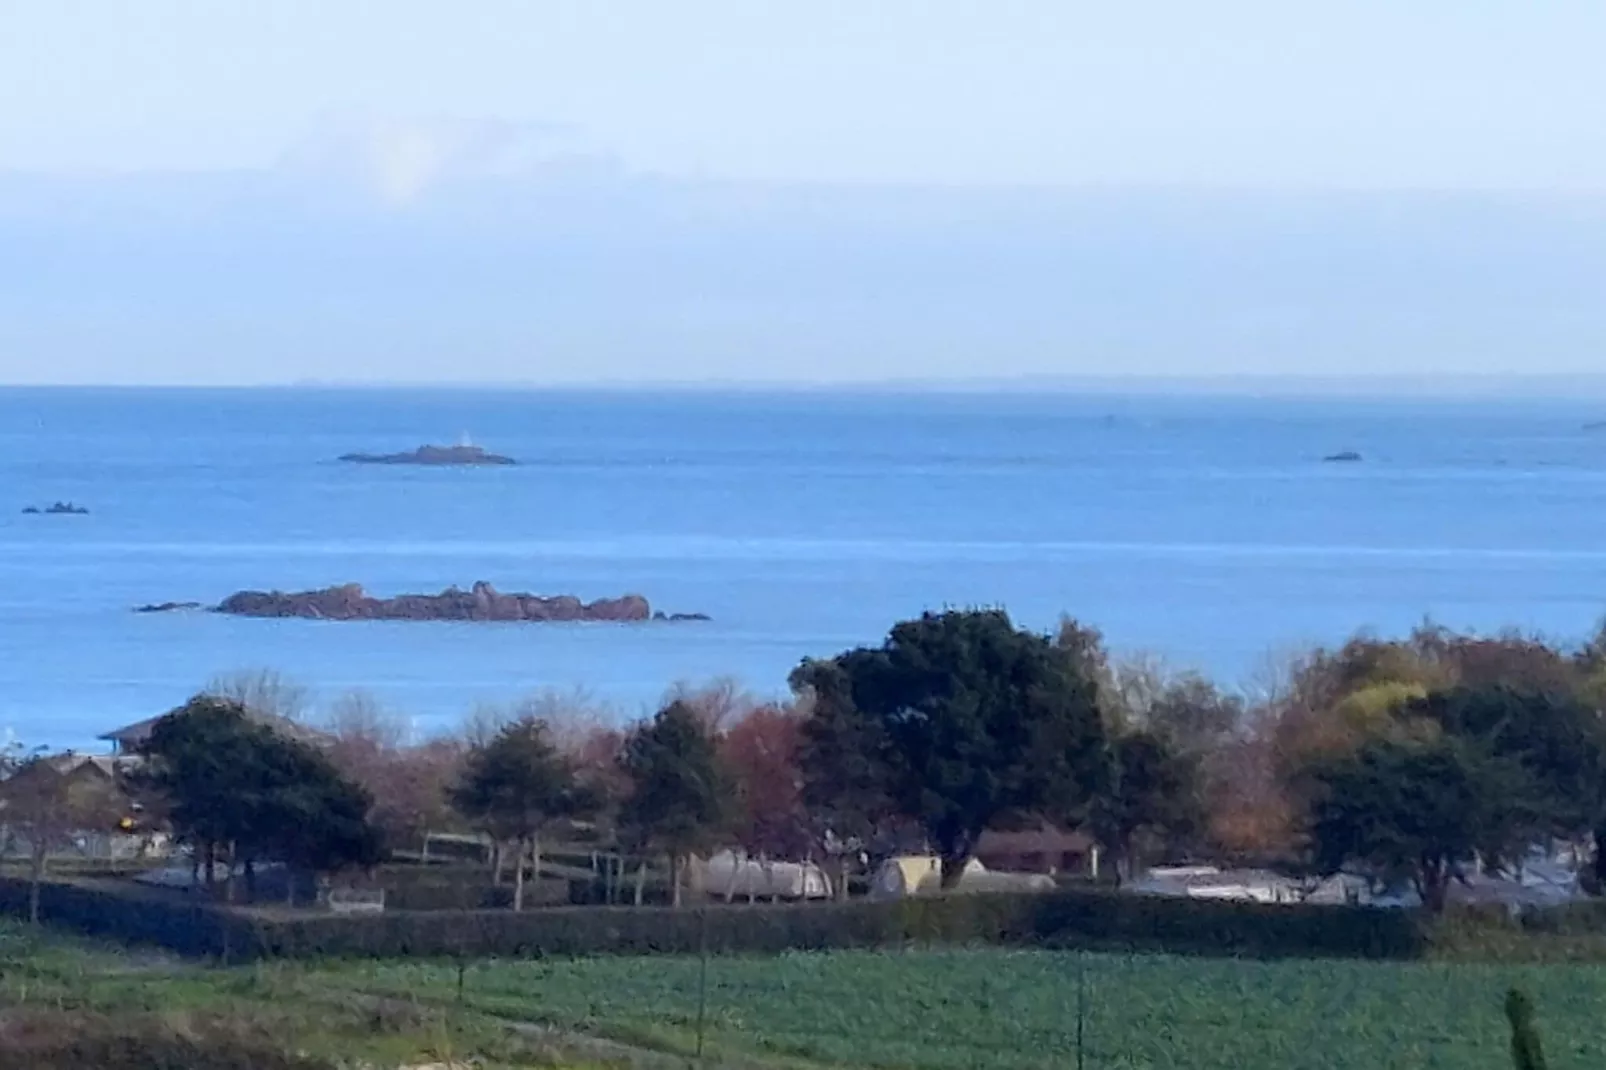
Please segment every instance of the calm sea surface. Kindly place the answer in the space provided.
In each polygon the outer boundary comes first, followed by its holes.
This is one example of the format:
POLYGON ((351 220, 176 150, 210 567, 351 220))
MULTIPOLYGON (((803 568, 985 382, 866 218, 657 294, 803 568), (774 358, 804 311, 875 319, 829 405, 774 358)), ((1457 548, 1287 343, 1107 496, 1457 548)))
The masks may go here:
POLYGON ((1425 617, 1484 630, 1510 624, 1580 638, 1606 609, 1606 434, 1581 429, 1606 412, 1574 402, 1387 402, 1041 396, 692 395, 421 392, 9 390, 0 397, 0 724, 28 743, 87 746, 98 732, 170 708, 218 673, 267 666, 307 684, 323 702, 357 688, 414 717, 421 732, 451 725, 476 702, 506 702, 535 689, 583 687, 633 716, 674 681, 733 675, 758 693, 779 693, 797 660, 878 639, 896 618, 947 605, 999 604, 1035 628, 1068 611, 1102 627, 1117 650, 1147 650, 1234 682, 1250 677, 1272 652, 1368 629, 1400 632, 1425 617), (330 623, 231 619, 206 614, 134 615, 133 605, 174 599, 213 602, 240 587, 295 589, 357 581, 379 595, 432 590, 482 579, 508 589, 598 597, 640 591, 660 609, 711 613, 712 624, 664 626, 330 623), (338 454, 455 441, 462 436, 526 462, 517 468, 440 470, 339 465, 338 454), (63 499, 87 505, 90 516, 23 516, 20 509, 63 499), (1364 453, 1362 464, 1322 464, 1340 449, 1364 453))

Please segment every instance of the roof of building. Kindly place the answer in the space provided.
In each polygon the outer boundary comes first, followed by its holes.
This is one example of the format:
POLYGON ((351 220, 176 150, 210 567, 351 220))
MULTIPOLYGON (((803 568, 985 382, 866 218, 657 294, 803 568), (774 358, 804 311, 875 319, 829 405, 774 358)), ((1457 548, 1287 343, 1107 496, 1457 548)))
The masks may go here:
MULTIPOLYGON (((163 713, 100 735, 97 739, 116 743, 123 749, 135 749, 147 741, 158 723, 171 713, 163 713)), ((257 721, 268 725, 289 738, 311 743, 327 741, 328 734, 312 727, 282 716, 251 712, 250 716, 257 721)))

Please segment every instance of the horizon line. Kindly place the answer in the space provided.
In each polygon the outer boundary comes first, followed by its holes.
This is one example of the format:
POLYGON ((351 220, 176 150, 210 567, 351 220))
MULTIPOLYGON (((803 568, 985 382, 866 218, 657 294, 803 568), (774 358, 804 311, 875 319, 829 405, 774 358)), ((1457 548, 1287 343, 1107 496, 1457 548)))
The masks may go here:
POLYGON ((31 382, 0 381, 0 390, 213 391, 296 391, 363 392, 435 390, 462 392, 488 391, 566 393, 925 394, 1006 394, 1030 391, 1063 394, 1160 394, 1251 395, 1262 394, 1442 397, 1486 396, 1577 397, 1580 391, 1606 395, 1606 372, 1367 373, 1346 375, 1310 374, 1232 373, 1193 375, 1109 375, 1031 374, 1016 376, 938 377, 898 377, 870 380, 637 379, 561 380, 520 379, 478 380, 293 379, 240 382, 169 381, 31 382))

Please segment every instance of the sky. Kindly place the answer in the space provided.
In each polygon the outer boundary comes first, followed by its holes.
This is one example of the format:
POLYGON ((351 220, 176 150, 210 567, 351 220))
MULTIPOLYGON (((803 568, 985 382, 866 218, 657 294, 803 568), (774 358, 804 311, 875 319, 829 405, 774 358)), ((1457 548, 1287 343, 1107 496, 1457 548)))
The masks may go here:
POLYGON ((1606 6, 1595 0, 1426 0, 1309 5, 1261 0, 755 2, 751 0, 475 0, 279 0, 255 5, 175 0, 0 0, 0 382, 146 382, 481 379, 502 381, 829 380, 1085 375, 1582 373, 1606 367, 1606 316, 1593 273, 1606 263, 1606 6))

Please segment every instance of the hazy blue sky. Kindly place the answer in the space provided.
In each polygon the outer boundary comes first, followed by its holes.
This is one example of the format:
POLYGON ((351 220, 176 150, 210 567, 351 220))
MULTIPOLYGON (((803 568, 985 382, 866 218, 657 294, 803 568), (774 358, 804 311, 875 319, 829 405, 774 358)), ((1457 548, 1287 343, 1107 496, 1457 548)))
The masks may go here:
POLYGON ((0 0, 0 381, 256 381, 290 378, 844 378, 1091 373, 1591 371, 1606 365, 1606 320, 1594 271, 1606 263, 1606 8, 1599 0, 1354 0, 1325 6, 1261 0, 1126 2, 625 0, 273 0, 269 2, 0 0))

